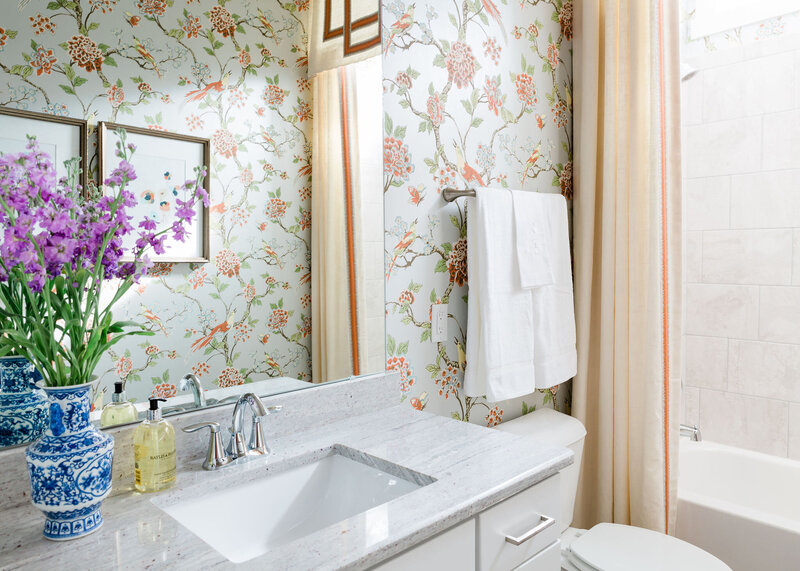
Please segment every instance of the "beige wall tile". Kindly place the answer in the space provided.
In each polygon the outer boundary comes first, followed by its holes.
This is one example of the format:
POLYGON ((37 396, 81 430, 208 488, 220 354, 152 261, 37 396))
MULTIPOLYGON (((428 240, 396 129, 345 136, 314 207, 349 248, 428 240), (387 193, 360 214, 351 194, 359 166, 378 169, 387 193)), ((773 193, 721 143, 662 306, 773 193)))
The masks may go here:
POLYGON ((800 344, 800 287, 785 287, 763 286, 760 293, 759 326, 759 340, 800 344))
POLYGON ((707 230, 728 229, 730 225, 730 193, 731 177, 723 176, 687 180, 684 184, 684 205, 686 230, 707 230))
POLYGON ((768 114, 764 116, 763 129, 763 166, 764 170, 795 169, 800 168, 800 110, 794 110, 785 112, 768 114))
POLYGON ((685 333, 691 335, 697 335, 746 339, 756 339, 758 334, 758 288, 754 286, 699 284, 688 284, 686 288, 686 318, 685 333))
POLYGON ((800 345, 771 343, 758 341, 748 341, 730 340, 728 355, 728 379, 727 390, 737 393, 768 398, 800 402, 800 345))
POLYGON ((783 171, 763 172, 731 176, 730 207, 730 228, 779 228, 800 226, 800 170, 787 170, 783 171))
POLYGON ((740 119, 690 126, 686 128, 686 142, 683 151, 686 155, 686 176, 691 179, 695 178, 752 172, 761 170, 762 125, 761 117, 751 117, 740 119))
POLYGON ((701 422, 699 426, 705 439, 711 441, 780 456, 787 456, 789 416, 789 406, 788 402, 753 397, 706 389, 701 389, 700 400, 700 414, 701 422))
POLYGON ((724 338, 687 335, 685 341, 685 357, 686 367, 685 380, 687 386, 695 387, 712 388, 720 390, 725 390, 727 383, 728 355, 728 339, 724 338))
POLYGON ((703 283, 769 285, 790 285, 792 278, 793 234, 791 229, 775 229, 773 230, 747 230, 709 231, 703 233, 702 278, 703 283))
POLYGON ((791 403, 789 407, 788 454, 789 458, 796 460, 800 460, 800 404, 796 403, 791 403))

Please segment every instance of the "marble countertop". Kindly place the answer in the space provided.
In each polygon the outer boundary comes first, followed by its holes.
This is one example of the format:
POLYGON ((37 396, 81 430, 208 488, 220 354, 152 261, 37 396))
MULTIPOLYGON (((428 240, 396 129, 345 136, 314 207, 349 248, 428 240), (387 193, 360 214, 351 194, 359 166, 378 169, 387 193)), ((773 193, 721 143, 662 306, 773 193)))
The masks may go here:
POLYGON ((64 567, 94 569, 185 568, 299 569, 363 569, 387 559, 525 489, 549 477, 572 462, 572 452, 564 448, 545 448, 518 436, 465 423, 398 405, 328 423, 301 433, 287 434, 268 440, 272 450, 271 456, 213 472, 202 471, 199 460, 194 468, 179 471, 178 486, 159 494, 142 494, 132 491, 114 494, 103 503, 104 525, 95 533, 82 539, 58 544, 42 538, 43 516, 30 504, 4 510, 0 523, 0 569, 51 569, 64 567), (266 475, 287 469, 316 454, 322 455, 334 444, 343 445, 435 478, 435 482, 385 504, 385 517, 378 527, 360 514, 287 544, 240 565, 234 565, 160 509, 150 500, 173 492, 201 494, 235 485, 237 481, 252 479, 254 471, 266 475))

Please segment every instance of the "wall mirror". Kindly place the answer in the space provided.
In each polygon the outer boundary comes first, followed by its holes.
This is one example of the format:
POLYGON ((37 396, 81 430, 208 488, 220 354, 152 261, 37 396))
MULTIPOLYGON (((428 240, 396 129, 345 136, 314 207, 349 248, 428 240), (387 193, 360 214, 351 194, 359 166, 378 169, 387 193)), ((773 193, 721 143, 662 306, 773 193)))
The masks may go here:
MULTIPOLYGON (((7 12, 0 34, 0 108, 31 111, 85 122, 88 180, 99 179, 98 131, 107 123, 210 140, 208 231, 208 262, 158 262, 117 307, 115 315, 140 322, 154 335, 127 339, 110 350, 95 370, 98 380, 94 396, 93 419, 111 399, 115 381, 122 381, 127 398, 143 411, 150 395, 166 398, 166 414, 233 401, 244 391, 267 395, 385 370, 381 72, 378 2, 290 0, 197 0, 191 3, 135 0, 58 2, 33 1, 7 12)), ((152 174, 147 148, 139 148, 131 163, 150 180, 170 177, 168 172, 152 174)), ((154 183, 136 198, 168 201, 169 185, 154 183)), ((1 419, 7 432, 16 412, 7 407, 6 393, 0 392, 1 419)))

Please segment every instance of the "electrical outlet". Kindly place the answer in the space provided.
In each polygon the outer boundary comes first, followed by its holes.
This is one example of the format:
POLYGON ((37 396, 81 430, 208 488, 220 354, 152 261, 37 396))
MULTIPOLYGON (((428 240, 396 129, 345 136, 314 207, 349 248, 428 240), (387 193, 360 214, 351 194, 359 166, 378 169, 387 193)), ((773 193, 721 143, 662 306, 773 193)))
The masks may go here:
POLYGON ((447 338, 447 326, 448 308, 447 304, 437 304, 432 306, 431 319, 431 338, 433 342, 445 342, 447 338))

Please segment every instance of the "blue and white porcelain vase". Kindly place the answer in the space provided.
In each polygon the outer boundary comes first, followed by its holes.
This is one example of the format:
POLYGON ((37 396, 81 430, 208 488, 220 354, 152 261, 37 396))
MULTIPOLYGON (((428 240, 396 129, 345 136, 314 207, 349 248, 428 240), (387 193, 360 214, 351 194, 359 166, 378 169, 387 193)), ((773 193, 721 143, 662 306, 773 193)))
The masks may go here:
POLYGON ((0 448, 29 443, 39 438, 47 427, 49 416, 49 406, 47 398, 43 390, 37 388, 36 383, 41 380, 41 375, 29 361, 23 357, 1 357, 0 362, 0 448))
POLYGON ((43 387, 49 400, 50 422, 42 438, 29 446, 26 451, 26 455, 32 490, 32 503, 45 514, 44 537, 53 540, 66 540, 79 538, 95 531, 103 524, 100 505, 110 492, 114 441, 112 437, 100 431, 89 422, 92 382, 80 385, 59 387, 43 387))

